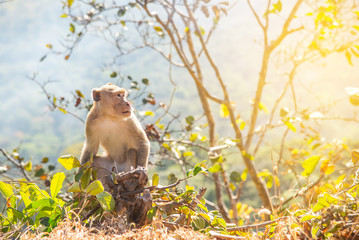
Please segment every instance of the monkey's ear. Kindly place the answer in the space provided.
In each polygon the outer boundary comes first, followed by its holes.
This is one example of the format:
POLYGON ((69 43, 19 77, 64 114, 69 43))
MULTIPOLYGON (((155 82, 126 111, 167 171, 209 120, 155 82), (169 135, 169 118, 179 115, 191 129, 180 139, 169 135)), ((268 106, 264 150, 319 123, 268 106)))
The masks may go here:
POLYGON ((99 102, 97 101, 101 100, 100 92, 101 90, 97 88, 96 88, 92 90, 92 96, 94 101, 99 102))

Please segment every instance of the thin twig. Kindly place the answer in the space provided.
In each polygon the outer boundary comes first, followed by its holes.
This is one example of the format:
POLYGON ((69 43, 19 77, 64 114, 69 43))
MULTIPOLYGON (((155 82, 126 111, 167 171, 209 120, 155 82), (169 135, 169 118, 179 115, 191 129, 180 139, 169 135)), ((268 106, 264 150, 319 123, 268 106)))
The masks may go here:
POLYGON ((16 167, 20 169, 24 176, 28 181, 32 181, 32 180, 28 174, 27 175, 26 171, 20 161, 20 159, 18 163, 14 158, 13 158, 2 148, 0 148, 0 152, 2 152, 2 153, 7 159, 9 161, 15 165, 16 167))

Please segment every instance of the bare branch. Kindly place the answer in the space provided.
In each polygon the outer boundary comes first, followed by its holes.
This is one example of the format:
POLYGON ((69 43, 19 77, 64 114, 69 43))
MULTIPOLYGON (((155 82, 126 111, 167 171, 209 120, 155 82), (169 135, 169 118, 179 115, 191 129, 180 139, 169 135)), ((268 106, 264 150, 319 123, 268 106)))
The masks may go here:
MULTIPOLYGON (((247 0, 247 2, 250 8, 258 23, 262 29, 264 32, 266 28, 265 27, 261 21, 257 13, 251 3, 251 0, 247 0)), ((269 0, 268 2, 270 2, 269 0)))
POLYGON ((21 160, 17 161, 13 158, 2 148, 0 148, 0 153, 1 151, 4 156, 5 156, 7 160, 14 164, 16 167, 20 169, 20 170, 24 176, 28 181, 32 181, 28 174, 27 174, 25 169, 24 168, 24 167, 20 161, 21 160))

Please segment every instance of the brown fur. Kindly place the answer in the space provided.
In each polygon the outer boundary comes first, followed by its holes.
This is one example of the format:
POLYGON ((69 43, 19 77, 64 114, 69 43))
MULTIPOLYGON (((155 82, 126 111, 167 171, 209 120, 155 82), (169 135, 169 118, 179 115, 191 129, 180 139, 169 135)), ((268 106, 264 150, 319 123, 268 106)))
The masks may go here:
POLYGON ((92 92, 94 103, 87 117, 86 126, 86 138, 81 156, 81 164, 86 163, 93 155, 93 166, 98 172, 98 178, 102 180, 114 170, 121 172, 130 170, 131 167, 135 168, 141 166, 147 168, 150 146, 148 139, 137 118, 132 111, 133 110, 126 98, 128 94, 126 90, 110 83, 101 87, 93 89, 92 92), (97 156, 100 145, 105 151, 105 156, 97 156))

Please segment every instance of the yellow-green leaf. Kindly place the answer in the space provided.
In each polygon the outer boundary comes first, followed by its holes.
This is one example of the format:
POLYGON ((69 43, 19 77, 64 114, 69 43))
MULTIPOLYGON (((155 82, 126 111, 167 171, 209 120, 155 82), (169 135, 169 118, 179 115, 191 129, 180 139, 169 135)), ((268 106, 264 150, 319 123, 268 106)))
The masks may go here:
POLYGON ((33 202, 29 199, 30 195, 29 194, 22 191, 20 191, 21 199, 23 200, 25 207, 26 207, 32 203, 33 202))
POLYGON ((206 214, 202 213, 198 213, 198 215, 199 215, 205 219, 209 222, 210 222, 210 216, 209 216, 206 214))
POLYGON ((157 173, 154 173, 152 177, 152 184, 153 186, 157 186, 159 182, 159 177, 157 173))
POLYGON ((24 165, 24 169, 29 172, 32 170, 32 163, 33 162, 29 161, 24 165))
POLYGON ((68 7, 71 7, 74 1, 75 0, 67 0, 68 7))
POLYGON ((315 155, 308 158, 302 163, 302 168, 303 166, 304 170, 302 173, 302 176, 307 177, 313 172, 319 161, 321 157, 317 155, 315 155))
POLYGON ((84 96, 80 90, 77 90, 75 91, 78 96, 79 97, 84 98, 84 96))
POLYGON ((64 113, 65 114, 67 114, 67 112, 64 108, 60 107, 58 107, 58 110, 64 113))
POLYGON ((81 192, 81 190, 79 182, 74 182, 68 189, 67 191, 70 192, 81 192))
POLYGON ((282 2, 280 0, 276 3, 273 3, 274 11, 276 12, 280 12, 282 9, 282 2))
POLYGON ((219 163, 215 163, 213 166, 208 169, 209 172, 214 173, 219 172, 221 169, 221 165, 219 163))
POLYGON ((220 116, 224 118, 228 117, 229 115, 229 111, 226 105, 225 104, 221 104, 220 107, 220 116))
POLYGON ((267 108, 264 104, 265 103, 260 102, 259 105, 259 110, 261 110, 265 112, 267 115, 268 113, 269 112, 267 108))
POLYGON ((194 153, 191 151, 187 151, 182 154, 185 158, 186 157, 194 156, 194 153))
POLYGON ((104 188, 102 184, 99 180, 96 180, 89 185, 87 187, 85 190, 85 192, 94 196, 96 196, 98 194, 103 192, 104 190, 104 188))
POLYGON ((294 132, 296 132, 296 128, 292 123, 288 121, 282 120, 282 121, 288 128, 294 132))
POLYGON ((153 27, 155 31, 159 32, 163 32, 163 29, 159 26, 155 26, 153 27))
POLYGON ((308 214, 310 215, 306 215, 301 218, 300 221, 301 222, 307 221, 318 217, 316 215, 312 215, 308 214))
POLYGON ((7 198, 13 195, 13 187, 11 185, 4 182, 0 181, 0 191, 4 198, 7 198))
POLYGON ((198 135, 197 133, 191 133, 190 137, 190 141, 193 142, 197 139, 198 135))
POLYGON ((151 111, 146 111, 144 115, 147 116, 154 116, 154 113, 151 111))
POLYGON ((68 170, 70 170, 76 167, 80 167, 81 165, 77 158, 71 155, 64 155, 66 156, 62 156, 58 159, 58 163, 59 162, 68 170))
POLYGON ((55 198, 61 189, 62 187, 63 182, 65 178, 65 174, 63 172, 59 172, 54 175, 52 180, 51 183, 50 187, 50 191, 52 198, 55 198))
POLYGON ((241 177, 242 181, 246 181, 248 172, 248 170, 246 169, 242 172, 241 177))

